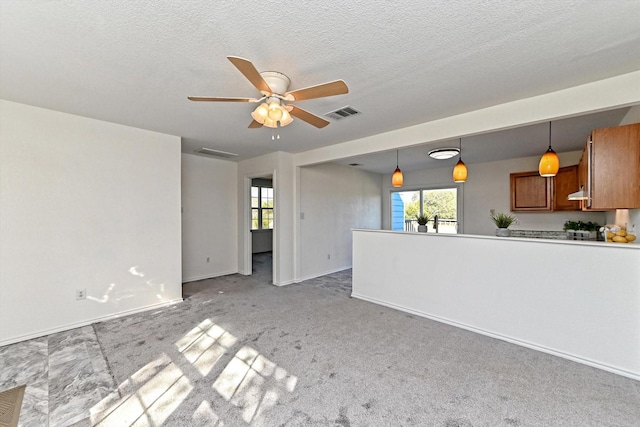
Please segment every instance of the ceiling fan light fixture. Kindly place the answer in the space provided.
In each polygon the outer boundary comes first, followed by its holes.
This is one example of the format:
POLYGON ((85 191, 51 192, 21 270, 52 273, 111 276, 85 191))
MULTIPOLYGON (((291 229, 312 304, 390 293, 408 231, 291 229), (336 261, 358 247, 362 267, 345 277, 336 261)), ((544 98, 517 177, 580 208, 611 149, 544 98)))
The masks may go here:
POLYGON ((251 115, 253 119, 261 124, 264 124, 265 119, 268 118, 269 108, 267 104, 265 103, 261 103, 251 114, 251 115))
POLYGON ((453 157, 459 154, 460 150, 454 147, 449 148, 439 148, 429 151, 428 155, 433 158, 439 160, 445 160, 453 157))
POLYGON ((250 113, 253 120, 247 128, 256 129, 265 126, 273 128, 282 127, 293 122, 293 116, 319 129, 329 125, 328 121, 298 107, 283 104, 282 101, 296 101, 313 99, 349 93, 348 87, 344 81, 338 80, 291 91, 287 91, 291 82, 287 76, 282 73, 274 71, 259 72, 249 60, 235 56, 227 56, 227 58, 262 95, 261 99, 237 97, 187 96, 190 101, 224 102, 242 102, 261 103, 250 113))
POLYGON ((269 118, 275 121, 280 121, 283 115, 283 109, 279 103, 279 102, 274 101, 269 104, 268 110, 268 114, 269 118))
POLYGON ((264 120, 264 121, 263 125, 270 128, 277 128, 278 126, 278 122, 268 117, 264 120))
POLYGON ((283 109, 282 113, 282 117, 280 120, 280 126, 286 126, 292 122, 294 120, 293 119, 287 109, 283 109))

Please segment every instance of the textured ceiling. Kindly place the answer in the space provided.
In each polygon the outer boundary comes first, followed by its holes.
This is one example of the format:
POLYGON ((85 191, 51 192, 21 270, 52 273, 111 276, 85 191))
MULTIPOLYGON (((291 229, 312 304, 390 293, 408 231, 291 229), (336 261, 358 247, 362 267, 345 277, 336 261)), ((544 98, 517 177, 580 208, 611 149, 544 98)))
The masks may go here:
POLYGON ((300 152, 615 76, 640 69, 640 0, 529 1, 420 1, 394 2, 375 0, 307 2, 203 1, 131 1, 127 0, 25 1, 0 0, 0 98, 183 137, 184 153, 204 147, 240 154, 240 160, 275 151, 300 152), (230 54, 250 59, 260 71, 276 70, 291 77, 291 90, 338 79, 346 80, 350 94, 299 102, 298 106, 319 115, 350 104, 363 114, 317 129, 299 120, 278 131, 280 139, 271 141, 271 129, 247 129, 254 103, 198 103, 187 101, 187 95, 254 97, 258 92, 225 57, 230 54))

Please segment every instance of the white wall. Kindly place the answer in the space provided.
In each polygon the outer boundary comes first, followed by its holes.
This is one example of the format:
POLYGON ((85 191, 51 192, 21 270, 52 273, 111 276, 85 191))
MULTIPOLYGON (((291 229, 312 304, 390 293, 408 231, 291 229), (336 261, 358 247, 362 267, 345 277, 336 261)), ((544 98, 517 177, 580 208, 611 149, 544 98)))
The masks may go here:
MULTIPOLYGON (((464 234, 495 235, 495 227, 489 218, 491 208, 498 212, 510 212, 510 173, 537 170, 539 160, 537 156, 502 161, 468 164, 468 179, 463 185, 463 226, 464 234)), ((563 211, 561 212, 515 212, 519 222, 509 228, 516 230, 530 230, 561 231, 566 220, 592 221, 601 224, 605 224, 605 214, 598 212, 563 211)), ((405 187, 409 189, 432 185, 453 185, 451 174, 452 167, 432 170, 409 172, 405 173, 405 187)), ((383 228, 390 229, 390 207, 391 175, 383 175, 383 228)), ((561 165, 566 166, 577 164, 581 155, 580 151, 559 153, 561 165)))
POLYGON ((0 345, 86 324, 116 315, 181 300, 180 223, 180 138, 6 101, 0 101, 0 311, 0 345), (87 298, 79 301, 75 298, 76 289, 86 289, 87 298))
POLYGON ((352 267, 352 228, 381 229, 381 178, 379 174, 366 172, 353 168, 330 164, 314 166, 300 168, 299 208, 301 217, 304 213, 304 219, 300 219, 299 249, 300 269, 299 281, 352 267))
POLYGON ((237 199, 238 195, 237 184, 237 163, 213 158, 209 158, 188 154, 182 154, 182 281, 186 282, 238 272, 237 257, 237 199))
POLYGON ((255 229, 251 230, 252 246, 252 253, 256 253, 271 252, 273 249, 273 229, 261 229, 255 230, 255 229))

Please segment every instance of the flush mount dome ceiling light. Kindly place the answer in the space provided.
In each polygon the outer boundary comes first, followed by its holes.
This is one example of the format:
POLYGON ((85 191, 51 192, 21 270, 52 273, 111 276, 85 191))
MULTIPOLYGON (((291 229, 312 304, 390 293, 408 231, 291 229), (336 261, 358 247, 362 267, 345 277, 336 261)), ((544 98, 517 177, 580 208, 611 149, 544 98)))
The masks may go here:
POLYGON ((428 155, 434 159, 443 160, 449 159, 459 154, 461 149, 453 147, 448 148, 440 148, 434 149, 428 152, 428 155))

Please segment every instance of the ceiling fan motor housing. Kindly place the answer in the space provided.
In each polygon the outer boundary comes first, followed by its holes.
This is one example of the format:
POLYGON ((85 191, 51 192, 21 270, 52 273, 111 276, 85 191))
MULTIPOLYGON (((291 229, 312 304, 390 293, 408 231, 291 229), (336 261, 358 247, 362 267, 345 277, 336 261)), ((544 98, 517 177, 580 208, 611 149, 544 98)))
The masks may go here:
POLYGON ((264 80, 275 94, 283 95, 288 89, 291 82, 287 76, 282 73, 273 71, 267 71, 265 72, 261 72, 260 74, 264 80))

